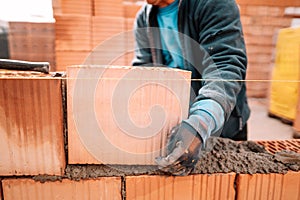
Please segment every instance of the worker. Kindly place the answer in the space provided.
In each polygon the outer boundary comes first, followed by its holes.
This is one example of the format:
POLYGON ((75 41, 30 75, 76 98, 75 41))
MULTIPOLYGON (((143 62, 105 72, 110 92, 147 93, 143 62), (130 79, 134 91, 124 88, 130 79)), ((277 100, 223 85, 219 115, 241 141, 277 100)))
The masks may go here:
POLYGON ((219 136, 236 140, 247 140, 247 122, 250 112, 247 102, 245 80, 247 64, 247 58, 239 10, 235 0, 147 0, 136 16, 134 29, 135 39, 135 56, 131 65, 138 66, 165 66, 192 71, 192 81, 191 86, 195 95, 191 98, 189 117, 171 130, 170 136, 167 145, 167 153, 164 157, 156 157, 156 162, 161 170, 177 175, 186 175, 190 173, 199 159, 201 150, 210 136, 219 136))

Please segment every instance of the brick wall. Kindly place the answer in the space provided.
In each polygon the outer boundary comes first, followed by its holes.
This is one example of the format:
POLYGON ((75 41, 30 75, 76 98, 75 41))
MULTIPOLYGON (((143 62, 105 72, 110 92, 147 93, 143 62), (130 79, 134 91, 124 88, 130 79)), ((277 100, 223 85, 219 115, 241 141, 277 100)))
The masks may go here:
MULTIPOLYGON (((164 142, 170 127, 181 119, 175 119, 179 112, 176 101, 187 89, 182 82, 172 82, 169 76, 174 77, 174 72, 181 72, 186 79, 189 73, 165 68, 143 68, 137 76, 150 74, 152 78, 148 85, 143 82, 134 83, 130 81, 132 77, 127 77, 126 82, 122 82, 121 86, 126 87, 121 90, 123 97, 133 85, 137 86, 135 92, 129 97, 134 98, 133 102, 118 98, 117 103, 128 102, 128 111, 131 117, 122 117, 123 121, 134 120, 141 127, 151 121, 148 115, 139 115, 136 110, 146 110, 153 105, 161 105, 166 104, 167 113, 176 113, 167 116, 164 126, 161 141, 155 141, 150 138, 140 138, 142 145, 134 144, 128 134, 126 139, 115 134, 125 129, 117 130, 110 119, 109 112, 110 106, 105 103, 111 99, 110 94, 102 91, 110 91, 118 81, 123 80, 123 75, 128 73, 131 68, 125 67, 120 68, 116 67, 105 70, 105 76, 101 76, 100 80, 96 79, 101 68, 86 67, 80 66, 68 71, 68 81, 64 81, 65 77, 55 77, 34 72, 0 72, 0 96, 0 104, 0 200, 23 199, 27 200, 38 199, 104 199, 128 200, 135 199, 157 199, 161 197, 165 199, 267 199, 299 199, 299 194, 300 181, 299 172, 290 172, 286 174, 264 174, 244 175, 232 173, 216 174, 196 174, 183 177, 178 177, 163 175, 146 175, 154 169, 147 154, 140 154, 141 160, 133 160, 121 154, 106 152, 106 156, 111 156, 110 164, 99 173, 94 168, 88 169, 93 164, 99 164, 101 160, 89 149, 83 155, 81 150, 86 147, 81 142, 87 141, 79 138, 77 131, 83 131, 84 136, 88 137, 105 151, 110 150, 97 135, 93 126, 94 121, 89 116, 95 114, 95 122, 107 131, 106 138, 119 148, 128 147, 124 152, 138 149, 139 153, 149 147, 159 147, 164 142), (172 88, 173 92, 179 88, 178 95, 160 91, 164 78, 167 87, 162 89, 172 88), (145 171, 145 175, 139 175, 135 170, 136 165, 140 165, 145 171), (127 171, 118 171, 120 164, 127 164, 127 171), (82 88, 74 83, 75 78, 79 78, 79 83, 85 83, 82 88), (64 135, 63 128, 68 120, 68 134, 64 135), (91 104, 90 99, 86 94, 94 95, 96 101, 91 104), (67 84, 68 104, 66 105, 65 83, 67 84), (154 81, 152 76, 153 73, 159 73, 154 81), (75 86, 80 93, 73 92, 75 86), (93 157, 97 162, 89 162, 93 157), (83 159, 75 160, 76 156, 83 159), (71 121, 77 120, 75 124, 71 121)), ((262 141, 258 143, 265 145, 270 152, 274 152, 285 149, 299 152, 299 141, 262 141)), ((182 103, 187 107, 188 102, 186 98, 182 103)), ((187 109, 181 113, 187 115, 187 109)), ((118 110, 118 114, 122 115, 122 110, 118 110)), ((154 111, 151 115, 156 119, 154 111)))

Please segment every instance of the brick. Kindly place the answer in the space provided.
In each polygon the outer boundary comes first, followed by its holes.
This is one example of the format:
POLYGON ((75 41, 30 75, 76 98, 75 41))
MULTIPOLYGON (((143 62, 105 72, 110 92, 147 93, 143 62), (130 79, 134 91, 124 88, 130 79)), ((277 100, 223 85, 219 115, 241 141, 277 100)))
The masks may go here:
POLYGON ((249 5, 245 7, 245 13, 243 14, 250 16, 268 16, 283 17, 284 13, 284 9, 283 7, 269 6, 257 6, 249 5))
POLYGON ((251 71, 267 72, 270 72, 273 67, 274 66, 269 64, 271 63, 265 63, 257 62, 254 58, 252 59, 250 59, 248 63, 248 70, 251 71))
POLYGON ((251 16, 247 16, 243 15, 240 17, 241 21, 241 22, 243 26, 247 25, 251 25, 252 23, 252 17, 251 16))
POLYGON ((254 60, 259 63, 266 64, 270 64, 272 60, 272 55, 268 53, 248 53, 247 55, 249 60, 254 60))
POLYGON ((254 71, 250 71, 250 69, 247 73, 246 77, 249 82, 249 80, 252 81, 257 81, 261 80, 262 81, 266 81, 271 80, 271 76, 270 72, 263 72, 257 71, 259 72, 254 71))
POLYGON ((126 39, 126 35, 124 31, 125 23, 125 19, 122 17, 111 17, 103 16, 105 17, 94 16, 92 19, 92 37, 93 51, 91 55, 92 64, 101 65, 118 65, 125 66, 125 57, 123 54, 127 51, 125 50, 127 41, 126 39))
POLYGON ((244 34, 247 35, 264 36, 274 37, 278 31, 278 28, 274 26, 264 25, 252 24, 250 25, 245 25, 243 26, 244 34))
POLYGON ((89 56, 91 52, 89 51, 56 51, 56 71, 66 71, 67 66, 76 65, 80 65, 85 63, 86 59, 88 59, 89 56))
POLYGON ((3 200, 3 193, 2 190, 3 192, 2 186, 2 182, 0 180, 0 200, 3 200))
POLYGON ((275 49, 273 45, 262 45, 248 44, 246 48, 247 48, 247 53, 250 54, 268 54, 272 57, 275 52, 275 49))
POLYGON ((250 2, 249 0, 237 0, 237 3, 240 5, 245 5, 250 6, 248 5, 259 6, 300 6, 300 2, 297 0, 276 0, 278 1, 270 0, 263 0, 265 1, 258 0, 254 0, 250 2))
MULTIPOLYGON (((88 15, 92 16, 93 14, 92 10, 93 12, 92 0, 60 0, 60 11, 62 12, 58 14, 75 14, 88 15)), ((57 14, 59 13, 54 13, 57 14)))
POLYGON ((118 45, 125 45, 125 40, 124 36, 122 35, 125 29, 125 21, 123 17, 100 17, 94 16, 92 19, 92 39, 93 49, 106 40, 108 40, 117 35, 119 35, 118 39, 123 38, 121 41, 117 40, 115 44, 113 43, 114 46, 118 47, 118 45))
POLYGON ((235 195, 234 182, 236 174, 230 174, 217 174, 209 175, 205 174, 201 175, 194 175, 182 177, 166 176, 136 176, 126 177, 126 198, 130 200, 162 199, 169 200, 167 199, 177 200, 184 199, 188 200, 197 199, 204 199, 208 200, 213 199, 224 199, 231 200, 235 199, 235 195))
POLYGON ((253 81, 249 82, 250 81, 246 82, 247 90, 247 95, 248 97, 259 98, 266 98, 268 94, 269 88, 269 82, 261 81, 253 81))
POLYGON ((61 79, 43 75, 42 76, 29 73, 12 73, 3 73, 0 77, 0 97, 0 107, 2 108, 0 111, 0 150, 1 154, 0 161, 0 175, 36 175, 40 174, 59 175, 63 173, 65 166, 64 139, 63 132, 62 97, 61 86, 61 79))
POLYGON ((283 28, 285 27, 289 27, 291 24, 291 18, 276 17, 268 16, 262 16, 256 17, 258 16, 253 16, 252 19, 252 23, 255 24, 269 26, 278 26, 283 28))
POLYGON ((68 14, 64 14, 62 15, 58 15, 54 16, 56 21, 55 26, 55 34, 56 38, 55 43, 55 47, 56 51, 89 51, 92 49, 91 36, 91 16, 82 15, 68 14))
POLYGON ((125 21, 125 31, 133 31, 134 27, 134 25, 135 19, 133 18, 126 18, 125 21))
POLYGON ((300 200, 300 172, 289 172, 286 174, 260 174, 248 175, 244 174, 238 175, 237 182, 237 200, 254 200, 258 199, 269 200, 285 199, 294 200, 300 200))
POLYGON ((126 3, 124 1, 123 7, 124 5, 124 17, 127 18, 135 18, 137 13, 140 9, 141 8, 141 4, 133 3, 132 2, 126 3))
MULTIPOLYGON (((40 61, 49 62, 51 66, 55 66, 55 59, 54 54, 55 48, 54 44, 55 38, 55 30, 54 23, 41 23, 19 22, 10 22, 9 25, 10 29, 8 37, 9 43, 10 58, 18 60, 35 61, 40 61)), ((52 71, 56 69, 52 68, 52 71)))
POLYGON ((92 200, 97 199, 104 200, 108 199, 115 200, 121 200, 121 178, 117 177, 103 177, 90 180, 85 180, 75 181, 64 179, 62 181, 48 182, 42 183, 29 179, 7 179, 3 180, 3 188, 4 198, 7 200, 23 199, 26 200, 41 200, 39 199, 48 200, 56 199, 75 200, 92 200))
POLYGON ((164 152, 166 136, 170 129, 182 120, 187 117, 188 111, 190 86, 189 81, 191 73, 187 71, 177 70, 168 68, 122 67, 115 66, 105 67, 95 66, 97 67, 80 66, 67 68, 68 80, 68 140, 69 164, 93 164, 97 163, 112 164, 128 164, 147 165, 154 164, 154 158, 164 152), (81 75, 76 79, 78 72, 81 75), (153 108, 154 105, 159 106, 153 108), (164 113, 160 109, 164 109, 164 113))
POLYGON ((293 151, 297 153, 300 153, 300 140, 280 140, 276 141, 255 141, 259 144, 264 146, 266 150, 270 152, 270 153, 274 153, 286 150, 289 151, 293 151))
POLYGON ((123 1, 124 0, 113 0, 115 1, 107 0, 93 0, 94 8, 94 12, 95 16, 100 16, 104 17, 108 16, 113 17, 122 17, 124 16, 123 1))
POLYGON ((261 37, 250 35, 245 35, 245 41, 246 45, 265 45, 263 46, 273 45, 273 41, 272 37, 264 36, 259 36, 261 37))

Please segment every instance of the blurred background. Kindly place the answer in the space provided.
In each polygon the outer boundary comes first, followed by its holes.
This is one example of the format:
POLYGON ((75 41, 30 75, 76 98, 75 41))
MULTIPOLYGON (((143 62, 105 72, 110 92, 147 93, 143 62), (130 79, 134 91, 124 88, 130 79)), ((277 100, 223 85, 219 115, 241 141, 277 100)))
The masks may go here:
MULTIPOLYGON (((240 10, 245 37, 248 59, 247 85, 249 101, 252 113, 249 123, 249 139, 253 140, 288 139, 299 136, 300 128, 300 105, 299 101, 300 59, 300 0, 237 0, 240 10)), ((8 1, 0 0, 0 58, 6 58, 30 61, 45 61, 50 62, 52 71, 65 71, 68 65, 83 64, 92 51, 96 51, 98 45, 117 34, 132 30, 135 15, 145 1, 131 0, 30 0, 25 1, 19 0, 12 0, 8 1)), ((118 65, 130 65, 133 54, 129 52, 110 63, 118 65)), ((133 37, 124 34, 123 44, 118 43, 114 45, 129 47, 133 46, 133 37)))

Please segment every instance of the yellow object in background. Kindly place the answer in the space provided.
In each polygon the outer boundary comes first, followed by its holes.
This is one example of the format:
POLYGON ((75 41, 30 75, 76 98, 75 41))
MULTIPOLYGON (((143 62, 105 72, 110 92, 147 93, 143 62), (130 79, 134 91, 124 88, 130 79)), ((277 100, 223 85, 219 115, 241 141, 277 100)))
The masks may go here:
POLYGON ((275 67, 273 70, 271 87, 270 98, 270 102, 269 113, 278 117, 291 121, 295 120, 299 89, 300 71, 300 27, 298 28, 291 28, 281 29, 279 33, 277 42, 276 47, 276 54, 275 67))

